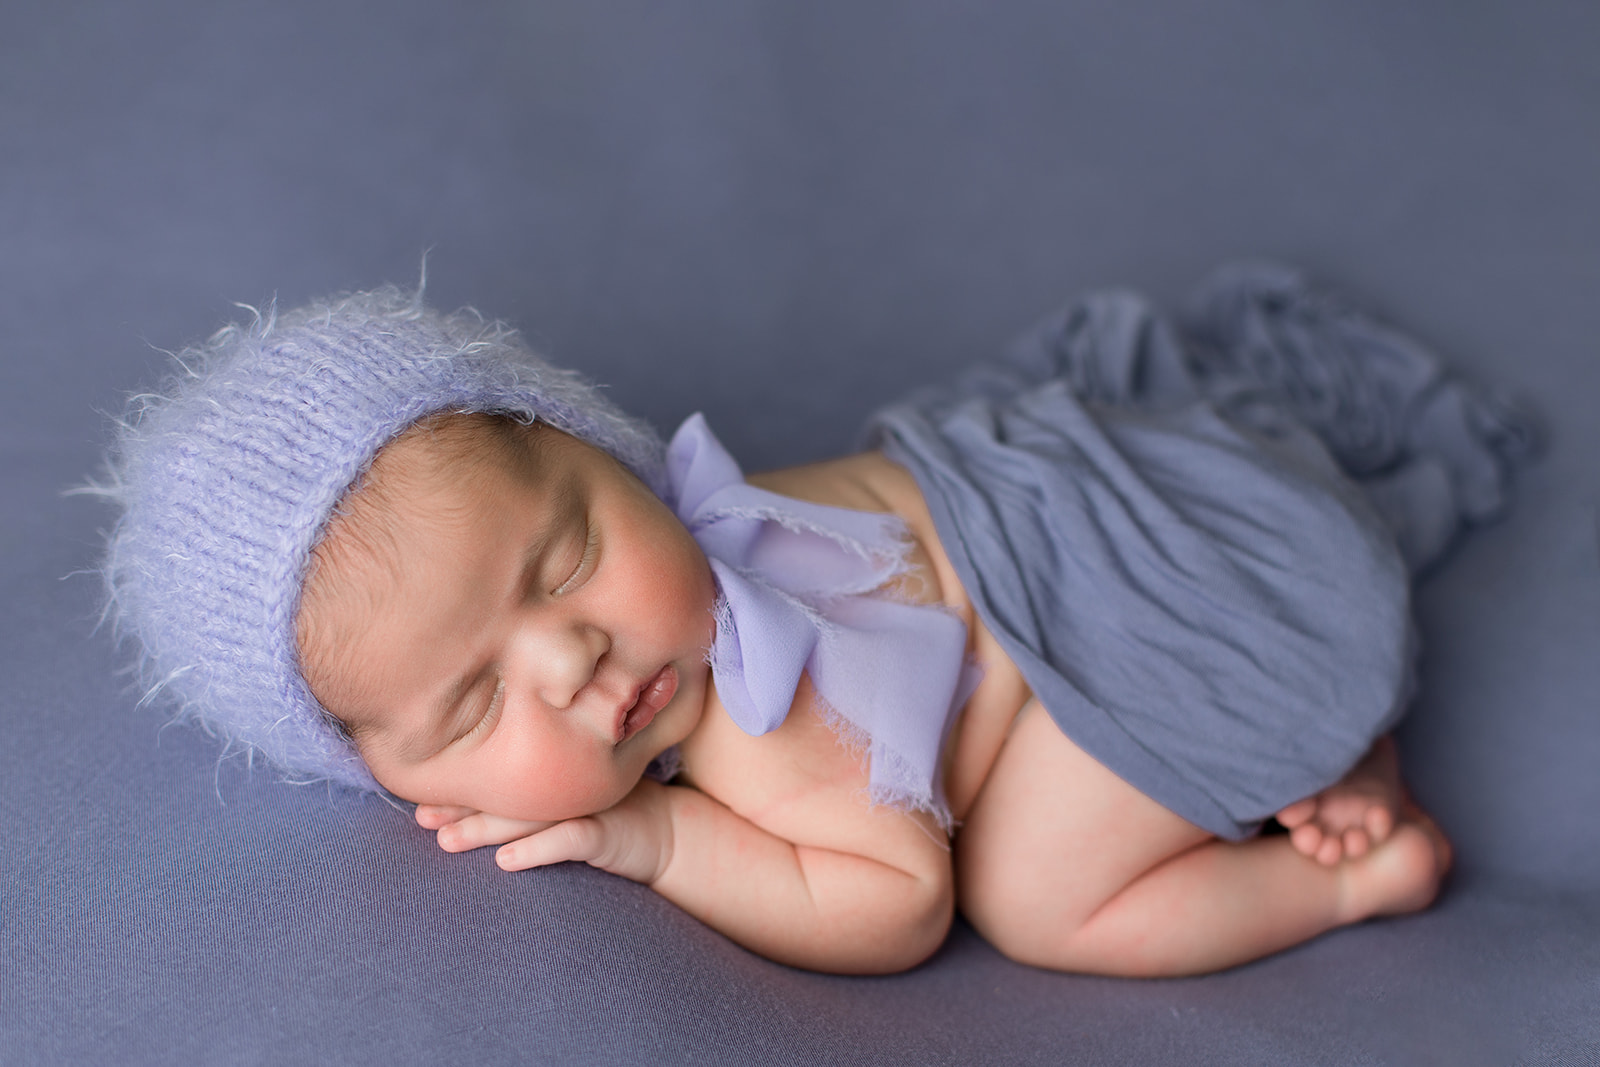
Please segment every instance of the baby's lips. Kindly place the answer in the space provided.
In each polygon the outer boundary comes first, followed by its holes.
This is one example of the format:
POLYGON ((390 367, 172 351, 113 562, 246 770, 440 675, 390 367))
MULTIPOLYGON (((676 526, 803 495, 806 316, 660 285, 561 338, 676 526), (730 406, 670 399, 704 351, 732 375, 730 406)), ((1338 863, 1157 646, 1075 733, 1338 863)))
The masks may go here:
POLYGON ((659 711, 669 703, 675 694, 679 683, 676 669, 669 663, 645 686, 639 697, 639 704, 650 707, 653 714, 659 711))
POLYGON ((645 684, 632 706, 624 715, 620 741, 626 741, 650 724, 658 712, 670 703, 678 688, 678 676, 674 667, 669 664, 663 668, 645 684))

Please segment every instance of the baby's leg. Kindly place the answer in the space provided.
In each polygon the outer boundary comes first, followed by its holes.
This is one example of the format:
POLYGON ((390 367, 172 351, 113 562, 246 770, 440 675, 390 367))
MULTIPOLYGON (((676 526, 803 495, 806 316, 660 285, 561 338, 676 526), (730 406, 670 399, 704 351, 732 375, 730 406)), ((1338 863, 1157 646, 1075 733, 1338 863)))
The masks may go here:
POLYGON ((958 898, 969 921, 1006 954, 1023 962, 1063 970, 1143 976, 1194 974, 1225 968, 1292 946, 1338 926, 1376 915, 1422 909, 1432 900, 1448 861, 1448 845, 1421 812, 1407 811, 1385 841, 1361 859, 1333 867, 1307 863, 1283 835, 1234 844, 1217 840, 1132 788, 1072 744, 1035 701, 1023 710, 956 842, 958 898))
POLYGON ((1277 813, 1277 820, 1290 831, 1290 840, 1298 851, 1326 865, 1333 865, 1345 858, 1359 858, 1388 837, 1400 819, 1403 795, 1398 759, 1393 739, 1387 735, 1379 739, 1365 757, 1340 782, 1277 813))

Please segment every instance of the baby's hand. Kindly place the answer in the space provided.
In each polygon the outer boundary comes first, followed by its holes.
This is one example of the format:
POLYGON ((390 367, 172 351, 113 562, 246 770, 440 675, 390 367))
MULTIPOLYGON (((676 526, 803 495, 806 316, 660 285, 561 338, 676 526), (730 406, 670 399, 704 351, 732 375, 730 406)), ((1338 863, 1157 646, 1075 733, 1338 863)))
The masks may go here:
POLYGON ((556 824, 549 822, 528 821, 503 818, 462 807, 430 805, 418 805, 415 814, 416 821, 423 828, 436 831, 436 839, 442 850, 453 853, 468 851, 489 845, 497 845, 528 836, 556 824))
POLYGON ((672 826, 664 787, 647 779, 640 782, 618 805, 595 815, 551 823, 508 819, 463 808, 420 805, 415 815, 420 826, 436 830, 440 848, 455 853, 489 845, 501 845, 495 860, 503 870, 514 871, 568 861, 579 861, 644 884, 652 884, 666 868, 671 855, 672 826))

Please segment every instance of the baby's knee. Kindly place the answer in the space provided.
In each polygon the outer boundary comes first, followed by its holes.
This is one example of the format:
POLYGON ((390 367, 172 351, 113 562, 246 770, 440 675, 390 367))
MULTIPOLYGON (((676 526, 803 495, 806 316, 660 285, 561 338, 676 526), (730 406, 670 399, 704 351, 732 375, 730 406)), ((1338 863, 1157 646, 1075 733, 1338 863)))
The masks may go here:
POLYGON ((1058 967, 1051 946, 1046 945, 1050 911, 1047 889, 1038 879, 1030 878, 1023 866, 967 861, 958 853, 956 866, 958 883, 958 907, 965 920, 996 949, 1013 961, 1034 966, 1058 967))

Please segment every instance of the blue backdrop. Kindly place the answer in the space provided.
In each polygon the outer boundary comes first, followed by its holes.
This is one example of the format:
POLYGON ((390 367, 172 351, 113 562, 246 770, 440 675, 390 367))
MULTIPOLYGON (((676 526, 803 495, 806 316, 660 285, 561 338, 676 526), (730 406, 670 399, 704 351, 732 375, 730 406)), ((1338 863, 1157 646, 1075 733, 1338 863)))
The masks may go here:
POLYGON ((1600 63, 1600 10, 1586 5, 1090 2, 552 2, 69 0, 0 10, 0 825, 0 1062, 550 1062, 955 1063, 1577 1063, 1600 1059, 1600 474, 1600 63), (1006 962, 962 926, 930 965, 892 980, 803 975, 751 957, 639 888, 581 868, 503 876, 484 854, 450 858, 386 804, 281 785, 143 706, 124 688, 90 575, 106 513, 60 491, 91 473, 123 394, 155 379, 169 350, 204 336, 247 303, 414 279, 427 249, 431 301, 512 319, 551 355, 608 382, 621 403, 667 427, 698 407, 750 470, 845 449, 865 412, 912 385, 996 352, 1016 329, 1083 288, 1126 283, 1169 302, 1217 260, 1260 254, 1297 263, 1407 326, 1477 379, 1516 389, 1545 413, 1548 453, 1519 483, 1511 517, 1471 538, 1419 593, 1424 691, 1401 736, 1408 775, 1458 844, 1458 872, 1438 907, 1423 916, 1344 930, 1274 959, 1211 978, 1139 984, 1039 973, 1006 962))

